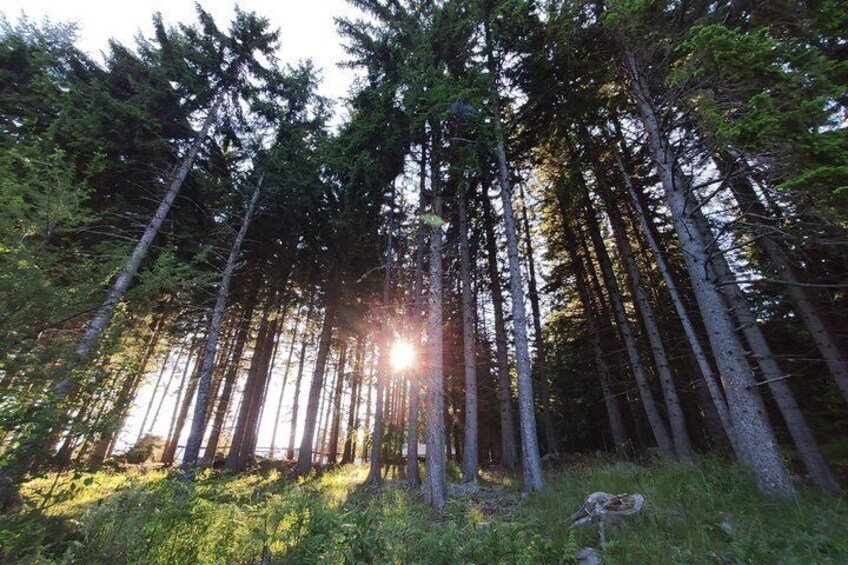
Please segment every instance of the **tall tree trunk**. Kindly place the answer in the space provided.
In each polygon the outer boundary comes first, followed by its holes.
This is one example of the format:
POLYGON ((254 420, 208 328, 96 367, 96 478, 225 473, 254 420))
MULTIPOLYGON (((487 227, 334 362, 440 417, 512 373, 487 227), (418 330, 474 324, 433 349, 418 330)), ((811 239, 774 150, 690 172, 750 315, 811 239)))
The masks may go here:
POLYGON ((390 449, 392 439, 393 425, 392 421, 393 411, 393 403, 395 387, 391 379, 387 379, 385 387, 385 396, 383 404, 383 411, 381 417, 383 424, 383 438, 381 442, 382 449, 381 452, 381 463, 390 463, 389 459, 390 449))
POLYGON ((388 230, 384 257, 386 261, 380 322, 378 374, 377 378, 376 401, 374 416, 369 474, 365 483, 376 484, 381 482, 382 447, 384 430, 384 390, 389 379, 390 365, 389 361, 390 319, 393 255, 394 208, 396 195, 396 184, 393 183, 390 202, 388 230))
POLYGON ((335 464, 337 461, 337 455, 341 422, 341 404, 344 384, 345 370, 347 358, 347 341, 342 343, 336 382, 333 395, 332 414, 332 423, 329 440, 328 449, 328 464, 335 464))
POLYGON ((244 448, 240 457, 242 469, 246 466, 247 460, 255 454, 257 445, 259 430, 263 412, 266 402, 266 397, 272 369, 273 358, 279 342, 279 331, 282 318, 278 317, 272 320, 267 337, 261 364, 258 368, 259 380, 255 392, 247 425, 245 431, 244 448))
POLYGON ((174 461, 179 441, 194 395, 196 388, 199 369, 203 361, 203 350, 198 351, 198 358, 186 383, 186 377, 188 373, 191 358, 188 359, 183 377, 183 381, 186 385, 184 389, 184 394, 181 400, 176 403, 172 420, 171 430, 160 461, 165 465, 172 465, 174 461))
POLYGON ((337 360, 336 368, 330 381, 327 382, 323 392, 322 402, 319 411, 318 424, 319 422, 318 435, 319 439, 317 443, 316 454, 319 456, 317 461, 323 463, 324 456, 327 452, 326 445, 331 413, 332 413, 331 398, 335 383, 338 379, 339 364, 337 360))
POLYGON ((598 326, 600 351, 603 364, 608 370, 610 398, 623 395, 623 400, 632 418, 638 446, 645 447, 654 445, 651 432, 644 416, 644 409, 638 396, 633 390, 618 391, 614 384, 625 382, 626 369, 629 365, 627 351, 620 341, 620 334, 614 324, 615 317, 611 312, 611 308, 605 297, 603 287, 596 273, 596 269, 585 236, 575 240, 577 236, 568 224, 563 225, 567 237, 570 231, 579 263, 585 265, 584 273, 588 292, 597 314, 596 321, 598 326), (612 356, 612 365, 606 361, 612 356))
MULTIPOLYGON (((185 350, 185 343, 184 341, 180 343, 178 354, 174 362, 164 389, 150 423, 147 427, 147 434, 151 434, 157 422, 163 406, 172 385, 185 350)), ((140 431, 140 435, 137 441, 141 439, 145 433, 142 427, 140 431)))
MULTIPOLYGON (((237 328, 237 324, 231 324, 226 335, 223 339, 225 346, 219 350, 213 374, 212 384, 210 394, 210 405, 215 403, 219 400, 224 378, 224 374, 232 356, 233 349, 235 345, 235 335, 237 328)), ((208 427, 212 421, 216 411, 212 405, 207 409, 204 427, 208 427)))
POLYGON ((246 304, 240 320, 235 339, 235 343, 223 377, 223 389, 220 396, 217 409, 212 423, 203 458, 204 462, 209 465, 214 464, 222 431, 240 369, 240 365, 245 346, 250 336, 250 328, 258 296, 259 286, 259 279, 257 279, 248 292, 246 304))
MULTIPOLYGON (((136 438, 136 444, 140 441, 144 434, 144 430, 156 399, 157 394, 170 358, 171 350, 168 350, 164 359, 156 380, 141 423, 136 438)), ((182 353, 182 346, 180 346, 177 351, 176 359, 179 360, 182 353)))
POLYGON ((486 233, 487 263, 494 316, 496 355, 498 379, 501 431, 501 465, 509 471, 515 471, 517 464, 518 452, 512 403, 512 395, 508 356, 506 330, 504 316, 503 299, 497 257, 493 217, 490 202, 484 184, 484 193, 482 198, 484 227, 486 233))
POLYGON ((453 428, 449 410, 450 408, 449 403, 450 399, 450 395, 446 394, 446 398, 448 401, 448 406, 445 411, 444 419, 445 435, 446 456, 448 460, 452 459, 453 453, 452 445, 453 428))
POLYGON ((443 348, 442 303, 443 297, 442 236, 441 135, 435 128, 432 135, 431 160, 431 190, 432 194, 429 265, 428 313, 427 322, 427 361, 428 367, 425 392, 426 471, 424 485, 424 497, 426 502, 436 509, 442 509, 446 506, 447 486, 447 473, 445 457, 445 420, 443 374, 443 348))
MULTIPOLYGON (((104 435, 98 443, 92 455, 92 461, 99 463, 110 457, 116 445, 118 439, 125 426, 146 374, 146 370, 140 369, 132 383, 125 382, 124 386, 115 401, 115 406, 118 416, 118 424, 115 429, 104 435)), ((144 427, 155 398, 155 394, 162 379, 169 360, 171 351, 168 349, 162 362, 162 366, 157 374, 157 379, 140 428, 139 439, 144 427)))
POLYGON ((210 405, 207 409, 205 418, 204 429, 208 428, 212 422, 216 411, 215 406, 219 399, 225 370, 228 365, 231 358, 233 349, 235 345, 234 338, 238 327, 234 324, 229 326, 226 334, 219 338, 219 343, 223 343, 223 347, 218 347, 209 395, 209 401, 210 405))
MULTIPOLYGON (((837 493, 842 490, 837 480, 831 471, 805 418, 786 380, 787 376, 780 368, 772 351, 741 288, 736 284, 735 279, 726 260, 722 254, 716 253, 711 256, 709 263, 711 274, 724 291, 723 295, 727 302, 734 317, 742 331, 760 369, 762 376, 772 395, 801 458, 813 482, 825 491, 837 493)), ((691 214, 705 235, 710 228, 707 220, 698 208, 691 214)))
POLYGON ((829 328, 831 324, 826 321, 826 315, 816 305, 817 301, 810 288, 805 287, 798 274, 794 263, 780 240, 779 231, 769 227, 767 219, 772 216, 759 199, 748 178, 742 177, 733 170, 733 162, 730 156, 716 157, 717 164, 729 178, 728 185, 745 217, 754 228, 757 244, 768 259, 779 277, 785 284, 786 292, 796 312, 805 325, 814 343, 821 353, 827 366, 844 398, 848 401, 848 357, 829 328))
MULTIPOLYGON (((226 94, 223 90, 218 95, 204 122, 170 184, 158 208, 132 253, 108 292, 105 300, 91 321, 75 352, 75 364, 84 362, 111 321, 115 309, 129 287, 164 221, 166 216, 194 162, 226 94)), ((32 454, 41 452, 40 448, 49 437, 51 430, 57 427, 57 422, 51 421, 56 417, 61 420, 66 416, 48 414, 42 419, 46 421, 34 427, 29 437, 21 438, 16 453, 6 456, 8 462, 0 472, 0 509, 6 508, 17 499, 17 488, 34 462, 32 454)), ((68 370, 65 376, 54 385, 43 405, 43 409, 49 412, 59 411, 63 400, 68 396, 72 396, 76 385, 72 379, 75 371, 68 370)), ((63 427, 64 422, 59 422, 59 427, 63 427)))
MULTIPOLYGON (((102 433, 90 460, 92 464, 100 464, 108 457, 115 440, 123 427, 137 389, 146 374, 149 363, 152 358, 161 336, 167 316, 165 310, 158 315, 151 331, 150 337, 145 345, 139 364, 138 369, 126 378, 120 391, 116 397, 112 410, 117 417, 119 423, 117 427, 102 433)), ((57 455, 57 460, 62 461, 69 457, 70 453, 65 453, 66 449, 60 449, 57 455)), ((56 431, 62 431, 57 426, 56 431)), ((64 447, 70 445, 67 441, 64 447)), ((69 437, 75 434, 69 433, 69 437)))
MULTIPOLYGON (((414 283, 414 307, 412 315, 412 323, 413 331, 419 343, 423 342, 422 314, 425 306, 424 302, 423 280, 426 236, 425 225, 422 219, 424 214, 426 198, 426 141, 422 141, 419 174, 419 194, 414 283)), ((417 486, 421 483, 418 458, 419 430, 419 406, 421 385, 424 380, 424 367, 420 364, 411 371, 410 385, 408 426, 407 477, 410 485, 417 486)))
MULTIPOLYGON (((171 182, 158 208, 130 257, 111 287, 104 302, 90 323, 76 350, 76 355, 80 358, 86 357, 95 345, 110 322, 115 309, 132 282, 143 260, 146 256, 183 184, 191 169, 222 104, 226 96, 226 91, 221 91, 217 96, 200 129, 171 182)), ((68 388, 70 381, 57 385, 57 389, 68 388)))
POLYGON ((744 454, 743 461, 753 468, 760 490, 775 498, 786 499, 793 497, 794 490, 759 393, 731 316, 720 293, 707 274, 709 251, 703 234, 690 212, 699 206, 692 192, 689 181, 677 168, 670 145, 653 105, 652 96, 633 53, 627 50, 625 66, 631 80, 631 88, 648 137, 650 151, 659 174, 675 229, 679 239, 687 268, 724 386, 731 418, 744 454))
POLYGON ((582 261, 570 227, 564 217, 563 222, 565 230, 567 250, 571 260, 571 267, 574 274, 577 288, 587 319, 588 328, 592 339, 592 345, 602 391, 610 427, 610 433, 617 448, 622 448, 626 445, 627 439, 619 406, 610 386, 610 372, 604 356, 601 341, 601 336, 597 321, 597 312, 591 295, 588 289, 586 275, 582 261))
POLYGON ((474 316, 475 307, 472 285, 468 236, 467 193, 463 182, 463 189, 457 198, 459 210, 459 237, 462 296, 463 342, 465 391, 464 446, 462 468, 464 482, 475 482, 478 477, 479 458, 478 453, 477 389, 474 316))
MULTIPOLYGON (((620 256, 631 283, 632 292, 648 338, 664 398, 672 435, 675 452, 678 457, 691 457, 692 448, 681 403, 676 388, 666 350, 654 310, 644 286, 624 224, 611 194, 601 178, 597 178, 597 187, 605 204, 620 256)), ((584 195, 584 203, 594 217, 594 211, 587 190, 584 195)), ((597 218, 591 217, 590 223, 597 222, 597 218)))
POLYGON ((301 441, 295 473, 302 476, 308 474, 312 467, 312 458, 317 417, 327 360, 332 338, 334 320, 334 305, 329 299, 325 307, 325 312, 321 335, 308 399, 303 435, 301 441))
POLYGON ((226 463, 226 469, 233 471, 241 471, 245 469, 249 458, 253 453, 255 445, 258 418, 264 399, 265 385, 269 377, 269 365, 278 330, 279 318, 270 316, 278 307, 277 297, 279 292, 271 292, 260 326, 238 417, 226 463))
POLYGON ((225 465, 226 469, 235 472, 241 471, 241 464, 240 455, 244 448, 244 440, 248 422, 250 409, 255 396, 259 378, 258 371, 264 351, 267 344, 270 326, 269 319, 272 307, 270 297, 262 312, 247 377, 242 391, 241 400, 234 415, 235 419, 225 465))
POLYGON ((210 392, 220 330, 227 302, 232 277, 243 241, 249 226, 257 202, 259 197, 264 176, 263 174, 255 187, 248 203, 241 226, 233 242, 222 276, 215 304, 213 308, 209 327, 207 331, 207 340, 198 383, 197 399, 190 434, 187 442, 182 465, 183 469, 191 469, 197 466, 199 456, 207 421, 207 412, 210 400, 210 392))
MULTIPOLYGON (((113 429, 102 433, 90 458, 90 463, 98 465, 108 458, 117 439, 125 425, 138 390, 146 373, 146 367, 140 369, 126 378, 121 389, 115 398, 113 406, 111 410, 113 415, 117 417, 118 423, 113 429)), ((59 461, 68 461, 71 454, 67 450, 71 445, 67 441, 55 458, 59 461)), ((169 351, 164 358, 162 367, 158 374, 160 380, 162 376, 168 359, 169 351)))
POLYGON ((396 412, 397 416, 397 425, 396 429, 397 437, 397 449, 396 456, 398 461, 402 462, 404 457, 403 452, 404 434, 404 430, 406 426, 406 413, 405 409, 408 403, 407 396, 407 392, 409 381, 409 373, 407 370, 400 380, 400 386, 401 388, 396 412))
MULTIPOLYGON (((99 434, 93 450, 89 459, 89 463, 94 466, 101 464, 108 458, 111 451, 111 447, 120 434, 124 424, 126 416, 132 407, 133 401, 142 378, 134 373, 125 378, 120 390, 115 397, 111 407, 106 406, 107 402, 102 402, 100 410, 96 417, 92 414, 79 414, 74 420, 74 424, 66 435, 65 440, 58 449, 54 457, 55 461, 64 464, 70 462, 72 457, 75 443, 80 439, 73 429, 93 420, 94 427, 98 427, 105 416, 117 417, 119 423, 115 427, 99 434)), ((91 440, 83 438, 85 444, 91 440)))
POLYGON ((365 338, 360 334, 357 338, 357 344, 353 370, 351 378, 351 393, 346 438, 341 463, 344 464, 353 463, 355 456, 355 447, 354 445, 356 432, 358 428, 358 416, 359 396, 362 382, 363 360, 365 345, 365 338))
POLYGON ((542 416, 548 453, 558 455, 558 443, 551 410, 550 392, 546 370, 546 350, 544 338, 542 331, 541 313, 532 237, 523 186, 519 184, 519 196, 522 202, 521 211, 526 250, 529 286, 529 295, 533 320, 536 355, 533 370, 540 388, 540 400, 542 407, 542 416))
POLYGON ((493 104, 492 116, 494 124, 499 181, 503 211, 503 222, 507 246, 514 333, 515 337, 516 369, 518 380, 519 419, 522 443, 523 484, 525 492, 539 491, 544 487, 541 464, 536 432, 533 390, 527 333, 524 293, 514 213, 512 203, 512 187, 510 182, 505 149, 498 89, 497 85, 498 69, 493 55, 488 18, 484 22, 487 58, 492 81, 491 88, 493 104))
MULTIPOLYGON (((296 437, 297 427, 297 423, 299 414, 300 394, 306 356, 306 350, 312 339, 312 331, 305 328, 301 345, 297 376, 296 380, 291 417, 290 430, 286 456, 288 460, 294 459, 294 445, 296 437)), ((311 320, 307 317, 307 326, 311 320)))
MULTIPOLYGON (((298 331, 300 323, 300 317, 298 316, 295 321, 293 331, 286 362, 275 414, 269 451, 269 458, 273 458, 275 453, 277 433, 280 419, 284 395, 293 358, 293 354, 298 335, 298 331)), ((311 313, 307 311, 306 317, 307 321, 311 313)))
POLYGON ((370 422, 372 411, 372 395, 376 362, 375 361, 374 343, 372 340, 371 351, 369 357, 370 370, 368 380, 368 390, 366 400, 366 412, 364 428, 366 436, 363 442, 363 450, 362 455, 363 461, 369 461, 369 450, 370 444, 369 439, 367 436, 371 428, 370 422))
MULTIPOLYGON (((632 326, 627 316, 620 290, 595 217, 591 208, 586 208, 587 226, 595 251, 615 317, 621 338, 625 346, 627 356, 635 377, 643 407, 653 434, 659 448, 666 455, 674 455, 674 447, 666 425, 656 404, 648 379, 648 375, 640 354, 632 326)), ((569 212, 561 199, 560 204, 564 223, 568 222, 569 212)), ((583 172, 575 171, 575 175, 582 175, 583 172)))
POLYGON ((255 423, 252 428, 252 434, 249 449, 251 454, 255 453, 259 434, 264 417, 264 413, 267 406, 267 397, 273 375, 280 344, 282 331, 284 325, 287 309, 284 309, 276 323, 274 336, 272 342, 270 355, 267 364, 267 373, 259 406, 258 414, 255 418, 255 423))
POLYGON ((343 463, 355 463, 356 456, 358 448, 358 436, 360 428, 360 413, 362 401, 361 397, 362 387, 362 375, 361 372, 356 384, 355 396, 353 402, 354 402, 353 427, 348 432, 348 438, 350 442, 350 447, 348 457, 343 463))
MULTIPOLYGON (((725 397, 711 364, 679 291, 674 277, 667 263, 649 222, 647 212, 642 205, 632 181, 616 151, 612 151, 617 165, 622 176, 630 198, 630 203, 642 228, 643 234, 653 254, 653 259, 662 277, 695 359, 716 411, 727 436, 735 450, 738 451, 736 444, 735 432, 732 426, 725 397)), ((619 139, 622 150, 626 149, 623 140, 619 139)))

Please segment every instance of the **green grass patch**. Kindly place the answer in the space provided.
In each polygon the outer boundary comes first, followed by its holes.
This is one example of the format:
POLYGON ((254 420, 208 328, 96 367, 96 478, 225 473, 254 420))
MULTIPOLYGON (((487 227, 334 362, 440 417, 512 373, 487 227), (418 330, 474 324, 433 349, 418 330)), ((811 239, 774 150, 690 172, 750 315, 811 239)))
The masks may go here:
POLYGON ((452 497, 446 512, 434 513, 425 505, 419 492, 394 481, 379 489, 361 486, 368 469, 354 466, 291 483, 276 473, 233 477, 204 473, 194 483, 167 476, 164 472, 79 474, 35 480, 25 488, 26 508, 17 514, 0 518, 0 561, 27 563, 103 563, 232 564, 285 563, 574 563, 578 547, 598 547, 597 531, 592 525, 570 531, 562 521, 593 491, 644 493, 647 499, 645 511, 620 528, 608 527, 607 563, 848 563, 848 511, 842 501, 803 491, 794 503, 773 503, 759 495, 749 477, 739 469, 708 458, 691 463, 658 462, 645 467, 593 458, 547 474, 547 489, 524 499, 515 489, 516 480, 495 471, 484 474, 488 484, 472 495, 452 497))

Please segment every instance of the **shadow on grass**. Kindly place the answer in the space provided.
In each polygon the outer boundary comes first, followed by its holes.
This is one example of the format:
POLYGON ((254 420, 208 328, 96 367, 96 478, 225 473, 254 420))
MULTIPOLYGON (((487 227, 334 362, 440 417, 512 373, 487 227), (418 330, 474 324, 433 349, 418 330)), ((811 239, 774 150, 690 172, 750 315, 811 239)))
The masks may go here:
POLYGON ((424 502, 420 489, 407 486, 403 467, 386 468, 381 486, 366 485, 367 467, 350 465, 291 481, 275 471, 237 476, 202 473, 193 483, 157 472, 141 476, 115 476, 102 473, 80 478, 66 500, 43 514, 9 516, 0 520, 0 539, 4 561, 28 563, 322 563, 390 562, 401 563, 556 563, 572 561, 578 546, 597 546, 597 532, 591 527, 569 531, 563 521, 593 491, 644 493, 648 501, 645 511, 622 527, 608 529, 608 563, 675 562, 848 562, 848 510, 838 501, 803 492, 796 503, 776 504, 761 497, 744 471, 709 458, 687 463, 659 461, 643 465, 588 458, 548 474, 546 490, 524 499, 515 487, 521 483, 496 468, 484 469, 482 482, 472 491, 451 495, 445 512, 432 512, 424 502))

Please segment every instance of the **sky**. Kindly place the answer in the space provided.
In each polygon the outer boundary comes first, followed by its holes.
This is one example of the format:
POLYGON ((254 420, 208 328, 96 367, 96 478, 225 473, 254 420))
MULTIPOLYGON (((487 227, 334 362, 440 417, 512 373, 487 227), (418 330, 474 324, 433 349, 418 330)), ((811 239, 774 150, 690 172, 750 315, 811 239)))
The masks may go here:
MULTIPOLYGON (((283 62, 291 63, 310 58, 321 72, 322 80, 319 91, 323 96, 336 99, 346 96, 356 75, 354 71, 337 67, 337 63, 346 57, 332 18, 339 16, 356 17, 361 13, 344 0, 240 0, 238 4, 242 10, 255 12, 270 19, 272 27, 281 29, 281 48, 278 55, 283 62)), ((94 56, 106 49, 110 37, 131 46, 139 31, 149 38, 152 34, 151 15, 157 11, 161 13, 166 24, 196 21, 193 0, 1 0, 0 10, 13 22, 24 12, 31 19, 39 21, 46 16, 55 23, 74 21, 79 25, 79 46, 94 56)), ((202 0, 203 8, 211 13, 220 27, 226 29, 236 3, 232 0, 202 0)))

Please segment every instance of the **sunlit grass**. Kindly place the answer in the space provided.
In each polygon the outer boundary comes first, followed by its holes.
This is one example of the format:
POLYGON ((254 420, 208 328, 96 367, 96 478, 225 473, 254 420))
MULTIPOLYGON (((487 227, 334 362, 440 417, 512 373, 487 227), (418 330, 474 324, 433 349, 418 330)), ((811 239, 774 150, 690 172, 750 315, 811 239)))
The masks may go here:
POLYGON ((60 476, 47 506, 42 496, 53 487, 55 476, 31 481, 24 490, 29 512, 0 519, 0 562, 43 563, 259 563, 265 555, 271 563, 571 563, 578 547, 598 547, 597 531, 591 526, 569 531, 563 521, 593 491, 644 493, 648 502, 643 514, 629 520, 624 528, 609 528, 607 563, 777 563, 848 563, 848 512, 841 501, 803 491, 797 502, 776 504, 760 496, 743 470, 709 459, 687 463, 659 462, 644 466, 595 458, 573 464, 558 472, 547 472, 547 489, 525 498, 516 489, 521 483, 496 469, 483 470, 483 484, 477 493, 452 497, 445 512, 432 512, 423 502, 420 492, 395 479, 380 488, 361 486, 367 475, 366 466, 346 466, 334 472, 290 482, 276 472, 239 476, 203 474, 192 483, 159 471, 126 474, 104 473, 60 476))

